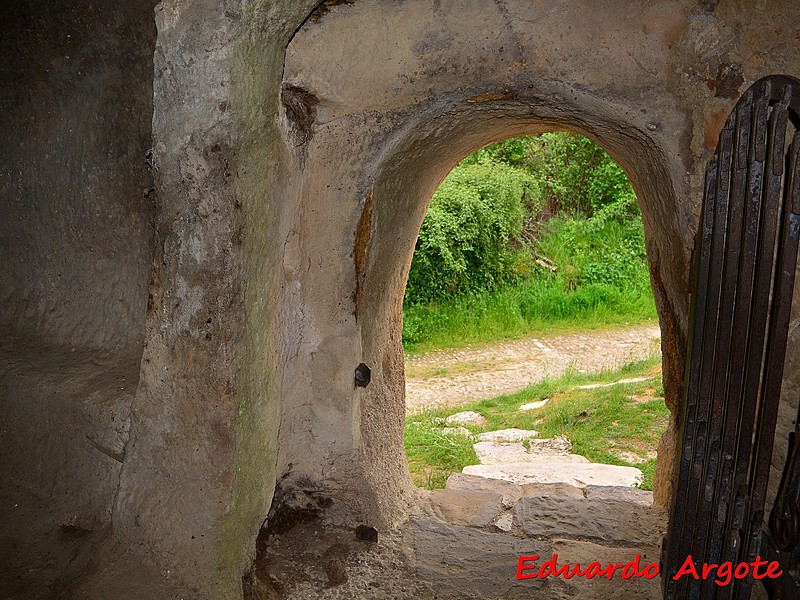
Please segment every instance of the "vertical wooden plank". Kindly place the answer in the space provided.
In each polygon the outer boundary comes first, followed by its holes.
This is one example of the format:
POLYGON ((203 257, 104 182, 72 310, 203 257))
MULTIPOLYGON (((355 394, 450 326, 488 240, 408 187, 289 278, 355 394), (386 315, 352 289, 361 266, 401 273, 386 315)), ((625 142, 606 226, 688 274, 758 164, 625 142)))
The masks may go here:
MULTIPOLYGON (((735 530, 741 532, 735 560, 743 560, 752 544, 752 523, 763 521, 763 502, 760 509, 752 502, 753 458, 753 436, 756 435, 761 424, 757 418, 757 411, 764 405, 765 345, 769 340, 769 325, 771 318, 771 299, 774 287, 775 247, 778 237, 781 204, 780 200, 781 176, 775 174, 774 160, 784 158, 773 151, 777 145, 783 149, 785 138, 785 110, 773 106, 769 119, 762 199, 762 229, 759 241, 756 277, 756 294, 751 315, 751 340, 748 346, 748 359, 745 371, 744 402, 739 417, 739 434, 735 456, 736 468, 736 495, 733 501, 743 508, 738 511, 732 524, 735 530)), ((731 587, 732 598, 749 598, 750 586, 737 579, 731 587)))
MULTIPOLYGON (((699 371, 702 354, 702 343, 705 324, 705 307, 708 288, 706 284, 711 262, 711 242, 714 226, 717 173, 717 159, 716 155, 706 173, 704 197, 701 215, 700 234, 695 241, 698 248, 694 268, 694 285, 690 313, 696 317, 690 321, 686 372, 690 373, 699 371)), ((665 571, 672 566, 677 567, 678 557, 682 549, 682 540, 684 533, 684 519, 687 515, 686 495, 693 455, 695 424, 695 414, 698 397, 696 389, 698 380, 687 377, 684 382, 683 396, 685 404, 682 418, 678 418, 678 426, 681 432, 682 445, 680 461, 678 466, 677 481, 671 508, 671 515, 681 515, 671 521, 665 547, 665 571)), ((664 572, 664 593, 667 598, 675 597, 677 584, 664 572)))
MULTIPOLYGON (((779 244, 777 249, 776 266, 769 330, 769 342, 766 349, 763 382, 763 397, 760 404, 755 438, 753 446, 753 475, 751 479, 751 516, 745 531, 745 539, 748 543, 744 560, 754 560, 759 549, 765 510, 765 503, 780 396, 793 290, 800 229, 800 218, 790 210, 793 203, 784 192, 791 190, 791 186, 779 187, 770 201, 781 204, 782 219, 779 244)), ((775 105, 776 121, 776 133, 772 150, 774 154, 772 174, 776 177, 782 177, 784 173, 785 153, 785 134, 788 121, 788 103, 775 105)), ((742 588, 752 585, 752 580, 740 583, 742 588)))
MULTIPOLYGON (((712 240, 715 230, 714 224, 717 216, 718 152, 707 172, 702 217, 702 235, 700 239, 700 251, 697 257, 698 265, 694 288, 695 294, 692 300, 692 312, 695 316, 690 332, 689 353, 687 364, 687 372, 699 372, 703 357, 703 349, 706 336, 708 281, 711 270, 712 240)), ((667 565, 677 567, 677 557, 684 551, 684 539, 687 531, 691 531, 694 524, 693 516, 688 508, 688 492, 697 435, 697 415, 699 395, 699 378, 687 378, 684 385, 684 419, 682 425, 682 449, 678 472, 677 487, 673 501, 673 514, 681 514, 680 518, 673 521, 667 541, 667 565)), ((667 597, 677 597, 683 590, 683 586, 665 577, 665 593, 667 597)), ((711 315, 712 321, 716 315, 711 315)))
MULTIPOLYGON (((769 532, 778 550, 791 553, 800 543, 800 411, 795 421, 795 430, 790 435, 786 462, 777 494, 775 504, 770 515, 769 532)), ((795 132, 791 145, 790 155, 784 204, 789 206, 791 220, 796 222, 800 213, 800 133, 795 132)))
MULTIPOLYGON (((679 556, 704 552, 707 532, 707 517, 701 511, 701 500, 703 492, 703 469, 707 456, 710 433, 710 404, 707 400, 712 394, 714 366, 717 354, 718 329, 728 229, 730 180, 732 171, 735 120, 729 119, 721 133, 717 154, 717 168, 716 189, 712 231, 710 246, 710 261, 706 289, 704 326, 702 332, 697 378, 690 378, 687 400, 687 427, 693 442, 689 456, 689 467, 685 483, 683 500, 685 507, 680 536, 679 556)), ((679 597, 691 598, 699 593, 699 588, 693 579, 683 578, 676 583, 674 593, 679 597)))
MULTIPOLYGON (((752 91, 748 91, 735 110, 735 140, 732 167, 728 229, 728 240, 724 261, 724 270, 722 295, 723 299, 719 314, 720 325, 717 340, 717 355, 714 367, 712 391, 707 400, 711 404, 710 443, 704 467, 703 480, 703 492, 699 514, 707 525, 697 531, 697 536, 705 536, 705 546, 697 548, 707 557, 709 562, 719 563, 725 533, 724 528, 727 515, 727 494, 730 481, 721 478, 720 474, 731 460, 723 453, 726 410, 731 401, 728 395, 732 361, 744 350, 739 340, 743 330, 736 328, 735 309, 742 303, 750 303, 753 287, 740 286, 741 263, 746 249, 743 244, 747 234, 743 230, 747 205, 745 199, 752 117, 752 91)), ((713 598, 718 587, 711 579, 697 581, 694 586, 700 589, 699 598, 713 598)))
MULTIPOLYGON (((767 114, 769 98, 763 88, 755 91, 756 98, 752 107, 751 132, 751 142, 748 155, 747 174, 744 191, 745 216, 743 226, 742 251, 738 267, 740 272, 736 304, 733 316, 736 348, 731 357, 725 401, 724 423, 722 427, 722 468, 719 476, 718 511, 715 526, 724 531, 725 537, 719 542, 719 552, 710 556, 718 563, 736 559, 741 543, 738 534, 738 526, 733 525, 743 510, 743 505, 734 501, 737 485, 735 478, 735 454, 739 433, 741 409, 743 402, 744 374, 751 339, 750 318, 756 292, 754 285, 759 235, 761 226, 761 203, 764 163, 757 158, 765 157, 766 149, 767 114)), ((714 597, 725 598, 729 596, 727 591, 715 590, 714 597)))

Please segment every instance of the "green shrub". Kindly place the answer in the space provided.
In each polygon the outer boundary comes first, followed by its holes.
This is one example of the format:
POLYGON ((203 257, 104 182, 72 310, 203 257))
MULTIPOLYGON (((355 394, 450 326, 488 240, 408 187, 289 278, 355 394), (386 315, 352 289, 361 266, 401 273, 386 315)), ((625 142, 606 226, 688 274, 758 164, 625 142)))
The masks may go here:
POLYGON ((541 224, 534 251, 536 255, 546 257, 555 270, 534 263, 529 275, 523 280, 482 293, 474 293, 404 308, 403 342, 408 349, 434 346, 446 347, 526 334, 533 331, 569 327, 591 327, 653 320, 656 315, 645 252, 641 217, 623 218, 620 214, 601 210, 589 219, 560 215, 541 224))
POLYGON ((509 166, 526 169, 530 166, 531 162, 532 147, 536 144, 537 137, 531 136, 522 136, 508 139, 488 145, 465 158, 461 164, 466 165, 482 163, 502 163, 509 166))
POLYGON ((531 138, 529 149, 527 168, 538 184, 538 193, 543 199, 549 214, 564 212, 590 216, 607 205, 620 203, 636 212, 634 192, 625 173, 603 149, 589 139, 575 133, 553 132, 531 138))
POLYGON ((489 290, 519 279, 519 263, 524 261, 525 255, 513 249, 522 229, 523 213, 523 199, 532 179, 524 172, 500 163, 475 163, 458 165, 435 192, 418 238, 406 288, 405 303, 410 305, 440 300, 469 293, 489 290))
POLYGON ((620 288, 632 288, 647 293, 649 289, 649 278, 641 216, 629 218, 610 217, 601 212, 588 219, 560 216, 550 220, 542 230, 537 245, 539 252, 552 258, 557 265, 567 290, 588 284, 604 283, 620 288), (569 278, 573 285, 566 285, 569 278))

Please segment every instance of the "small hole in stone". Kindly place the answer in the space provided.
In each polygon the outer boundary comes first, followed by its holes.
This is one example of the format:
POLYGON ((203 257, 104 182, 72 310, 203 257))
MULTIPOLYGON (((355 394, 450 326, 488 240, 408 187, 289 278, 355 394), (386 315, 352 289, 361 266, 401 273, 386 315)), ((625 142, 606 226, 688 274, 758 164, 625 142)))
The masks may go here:
POLYGON ((360 387, 366 387, 370 383, 371 377, 371 369, 365 364, 361 362, 355 370, 355 384, 360 387))

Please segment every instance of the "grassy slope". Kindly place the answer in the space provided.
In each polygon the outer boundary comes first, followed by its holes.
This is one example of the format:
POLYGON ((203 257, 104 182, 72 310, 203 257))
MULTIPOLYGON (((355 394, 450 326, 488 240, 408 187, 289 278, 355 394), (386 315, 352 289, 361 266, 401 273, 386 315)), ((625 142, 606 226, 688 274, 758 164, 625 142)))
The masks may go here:
POLYGON ((540 258, 545 257, 554 270, 537 263, 521 263, 520 269, 531 269, 519 284, 493 291, 459 297, 439 303, 405 306, 403 337, 405 349, 412 352, 458 347, 533 334, 561 332, 572 329, 609 327, 646 322, 655 322, 657 318, 644 252, 640 216, 623 223, 611 220, 560 217, 552 219, 542 226, 537 246, 540 258))
POLYGON ((652 293, 642 294, 621 290, 612 286, 593 284, 566 294, 556 283, 550 284, 532 280, 521 285, 477 296, 457 299, 444 304, 410 307, 404 311, 405 328, 421 329, 424 333, 414 338, 420 341, 404 343, 407 352, 421 352, 444 348, 454 348, 535 334, 564 332, 581 329, 609 328, 618 326, 657 321, 652 293))

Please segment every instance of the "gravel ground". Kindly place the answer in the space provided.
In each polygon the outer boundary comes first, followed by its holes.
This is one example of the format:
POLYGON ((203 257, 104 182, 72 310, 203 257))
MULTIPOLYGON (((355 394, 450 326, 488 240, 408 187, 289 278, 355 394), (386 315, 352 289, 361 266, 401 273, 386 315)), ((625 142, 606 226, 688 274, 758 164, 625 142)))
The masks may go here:
POLYGON ((571 366, 580 372, 593 372, 617 368, 630 361, 647 357, 659 349, 660 331, 657 325, 647 324, 636 326, 604 330, 591 330, 558 335, 528 337, 474 348, 468 347, 456 350, 437 351, 415 355, 406 359, 406 406, 409 413, 431 406, 451 406, 516 392, 547 377, 558 376, 571 366))

